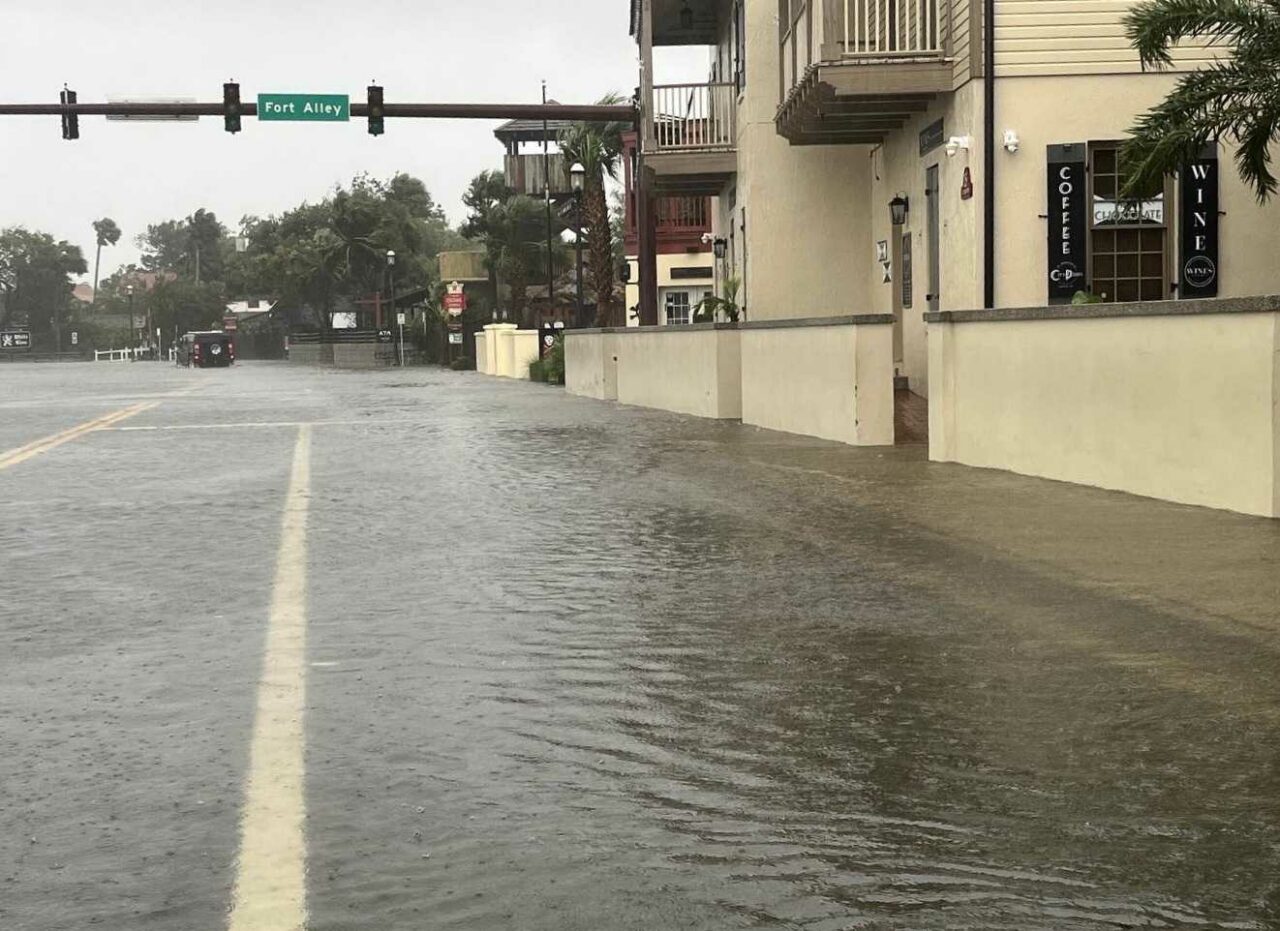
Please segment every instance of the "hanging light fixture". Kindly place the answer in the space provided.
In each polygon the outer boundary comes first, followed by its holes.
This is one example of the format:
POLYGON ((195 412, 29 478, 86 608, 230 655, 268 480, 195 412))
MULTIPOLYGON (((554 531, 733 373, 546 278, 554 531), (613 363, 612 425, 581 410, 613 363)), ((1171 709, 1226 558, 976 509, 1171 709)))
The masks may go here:
POLYGON ((685 30, 692 30, 694 25, 694 13, 687 0, 685 2, 680 13, 680 20, 681 28, 685 30))

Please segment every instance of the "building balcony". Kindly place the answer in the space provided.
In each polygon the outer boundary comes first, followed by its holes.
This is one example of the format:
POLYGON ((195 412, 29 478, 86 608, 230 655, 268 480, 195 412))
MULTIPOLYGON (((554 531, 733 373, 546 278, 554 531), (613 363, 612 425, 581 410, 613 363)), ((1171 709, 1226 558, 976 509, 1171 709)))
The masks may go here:
POLYGON ((713 197, 736 172, 737 103, 735 85, 726 81, 702 84, 667 84, 654 86, 644 122, 644 159, 658 193, 713 197))
POLYGON ((509 154, 504 157, 504 173, 507 186, 518 193, 539 198, 543 197, 548 171, 550 175, 550 191, 553 198, 571 196, 573 192, 569 170, 570 166, 561 153, 552 153, 545 157, 540 152, 528 154, 509 154))
MULTIPOLYGON (((666 196, 655 200, 657 252, 665 254, 674 253, 710 251, 710 246, 703 241, 703 236, 712 231, 711 205, 707 197, 666 196)), ((627 196, 624 232, 624 247, 628 255, 638 254, 639 238, 633 191, 628 191, 627 196)))
POLYGON ((962 32, 967 56, 970 0, 790 0, 789 15, 780 20, 781 82, 786 92, 776 117, 778 132, 794 144, 877 143, 927 106, 936 95, 953 90, 956 70, 953 52, 956 34, 954 9, 962 7, 965 13, 962 32))

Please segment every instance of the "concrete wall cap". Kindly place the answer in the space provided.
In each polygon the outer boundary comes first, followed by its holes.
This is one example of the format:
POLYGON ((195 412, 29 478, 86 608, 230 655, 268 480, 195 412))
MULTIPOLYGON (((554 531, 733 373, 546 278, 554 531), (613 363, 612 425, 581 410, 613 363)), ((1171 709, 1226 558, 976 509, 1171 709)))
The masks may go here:
POLYGON ((566 330, 566 335, 619 334, 701 332, 705 331, 720 330, 732 331, 740 329, 743 324, 727 323, 694 323, 682 325, 590 328, 566 330))
POLYGON ((1280 294, 1246 297, 1071 305, 1071 304, 926 313, 923 318, 929 323, 1005 322, 1009 321, 1120 318, 1164 316, 1178 316, 1235 313, 1280 313, 1280 294))
POLYGON ((758 320, 749 322, 742 325, 745 329, 777 329, 807 327, 881 325, 892 325, 895 319, 892 314, 860 314, 840 316, 758 320))

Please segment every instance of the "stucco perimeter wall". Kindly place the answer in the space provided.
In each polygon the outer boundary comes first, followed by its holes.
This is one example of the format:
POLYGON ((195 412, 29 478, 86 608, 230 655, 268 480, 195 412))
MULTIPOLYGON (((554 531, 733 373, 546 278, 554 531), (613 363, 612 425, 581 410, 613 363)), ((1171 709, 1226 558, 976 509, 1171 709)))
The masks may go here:
POLYGON ((748 323, 742 331, 742 418, 744 423, 856 445, 894 445, 893 315, 868 315, 856 317, 770 323, 748 323))
POLYGON ((1016 472, 1268 517, 1280 517, 1280 297, 962 312, 930 315, 930 458, 1016 472))
POLYGON ((539 333, 535 330, 517 330, 512 333, 513 370, 507 375, 514 378, 528 380, 530 364, 539 358, 539 333))
POLYGON ((565 380, 567 393, 601 400, 617 400, 617 368, 614 347, 616 335, 613 330, 594 329, 590 330, 569 330, 565 336, 565 380))
POLYGON ((477 371, 482 374, 493 374, 490 368, 490 360, 486 343, 486 334, 483 332, 477 332, 474 336, 475 343, 474 358, 475 358, 477 371))
POLYGON ((614 354, 617 359, 617 400, 623 403, 716 419, 740 419, 742 415, 742 376, 739 329, 734 325, 696 324, 687 326, 629 328, 615 333, 614 354))

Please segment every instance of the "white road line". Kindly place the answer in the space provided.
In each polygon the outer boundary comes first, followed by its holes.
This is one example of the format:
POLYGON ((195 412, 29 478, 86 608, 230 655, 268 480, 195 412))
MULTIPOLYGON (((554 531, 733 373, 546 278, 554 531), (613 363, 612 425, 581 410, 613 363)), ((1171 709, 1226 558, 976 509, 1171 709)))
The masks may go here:
POLYGON ((306 921, 304 759, 304 717, 306 674, 306 531, 310 490, 310 426, 299 428, 285 506, 256 711, 241 827, 241 840, 229 931, 304 931, 306 921))
POLYGON ((288 428, 326 426, 384 426, 395 427, 432 425, 435 421, 374 420, 362 419, 358 420, 295 421, 239 422, 143 426, 110 428, 118 432, 153 432, 253 428, 288 428))

